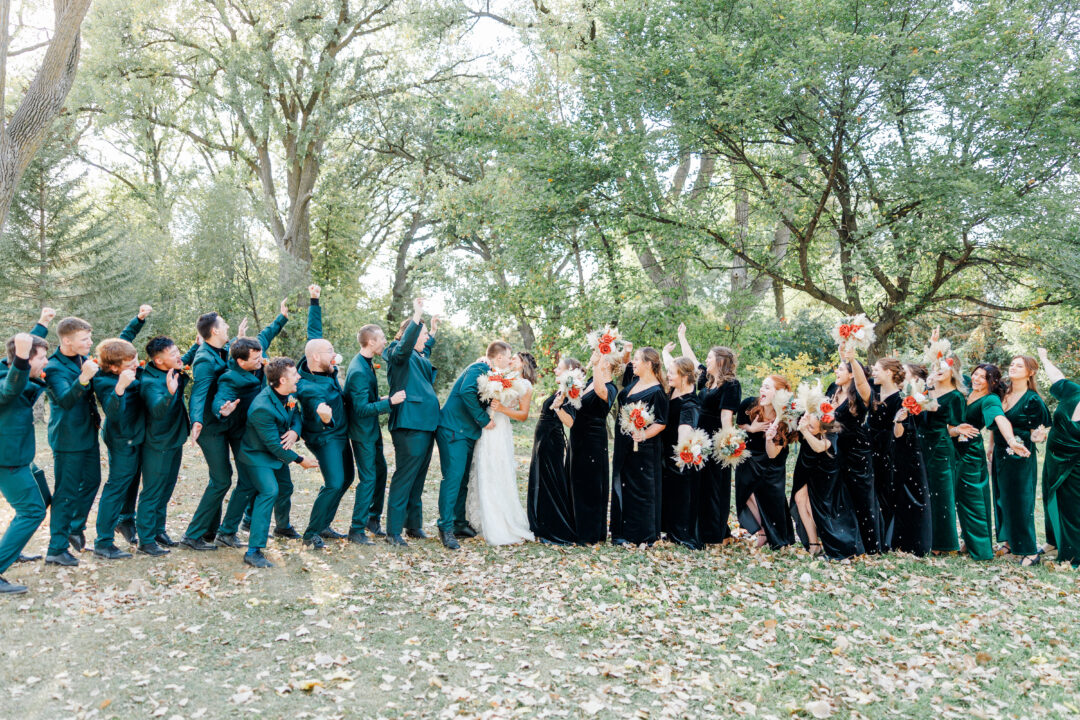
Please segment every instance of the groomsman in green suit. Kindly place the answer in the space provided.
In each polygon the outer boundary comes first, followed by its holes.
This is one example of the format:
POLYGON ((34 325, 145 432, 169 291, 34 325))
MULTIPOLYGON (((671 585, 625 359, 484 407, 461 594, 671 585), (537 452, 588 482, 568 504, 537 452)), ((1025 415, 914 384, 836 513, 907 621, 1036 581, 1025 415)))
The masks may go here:
POLYGON ((244 472, 238 474, 238 491, 256 497, 244 563, 259 568, 273 567, 261 551, 266 546, 270 519, 274 504, 280 490, 293 487, 288 464, 295 463, 307 468, 319 467, 314 459, 302 457, 292 449, 299 435, 302 425, 301 413, 293 396, 297 389, 299 374, 292 359, 283 357, 272 358, 266 368, 267 385, 253 400, 249 410, 244 434, 237 460, 238 464, 245 466, 244 472))
POLYGON ((133 485, 137 494, 141 468, 142 445, 145 438, 145 414, 139 388, 142 373, 135 348, 129 341, 111 337, 98 344, 96 354, 101 369, 92 381, 94 392, 105 414, 105 418, 101 434, 106 446, 109 462, 109 473, 99 500, 94 548, 94 555, 109 560, 130 558, 131 554, 116 548, 114 534, 124 505, 133 485))
MULTIPOLYGON (((15 511, 15 516, 0 540, 0 573, 6 571, 21 555, 23 549, 45 517, 45 504, 31 468, 35 452, 33 407, 45 387, 40 375, 47 362, 48 345, 42 338, 26 333, 20 333, 7 342, 6 357, 0 364, 0 492, 15 511)), ((15 594, 27 592, 27 587, 9 582, 0 575, 0 594, 15 594)))
MULTIPOLYGON (((50 406, 48 438, 54 457, 54 478, 55 486, 50 521, 50 541, 45 563, 69 566, 78 565, 78 561, 68 550, 69 544, 80 552, 85 546, 84 531, 88 515, 101 482, 100 457, 97 435, 101 420, 90 383, 99 370, 96 360, 89 357, 92 347, 92 329, 90 324, 80 318, 68 317, 58 323, 59 348, 51 357, 45 369, 47 396, 50 406)), ((120 338, 130 341, 138 334, 151 310, 150 305, 142 305, 138 314, 120 334, 120 338)))
MULTIPOLYGON (((234 458, 239 448, 239 439, 227 433, 227 424, 211 411, 219 377, 227 370, 230 344, 228 323, 214 311, 200 316, 196 328, 203 341, 192 364, 192 389, 189 406, 192 442, 197 442, 202 450, 209 472, 209 481, 181 541, 184 546, 197 551, 216 550, 214 540, 221 516, 222 504, 232 484, 232 467, 229 456, 230 448, 234 458)), ((287 303, 282 300, 277 318, 259 333, 258 340, 265 352, 289 319, 287 303)), ((246 318, 241 324, 239 336, 245 336, 246 318)))
POLYGON ((388 365, 388 376, 391 396, 403 390, 407 393, 405 402, 391 406, 389 424, 395 450, 396 467, 390 484, 387 513, 386 542, 395 546, 408 546, 401 534, 403 527, 408 529, 411 537, 423 538, 421 496, 434 445, 434 434, 439 422, 439 403, 433 384, 436 373, 429 358, 435 340, 422 323, 423 299, 417 298, 413 304, 413 317, 403 323, 394 341, 384 350, 384 359, 388 365))
POLYGON ((310 296, 305 353, 297 368, 300 378, 296 392, 302 409, 303 428, 301 433, 307 447, 316 456, 324 482, 313 504, 308 525, 303 534, 303 543, 314 548, 324 547, 323 538, 340 539, 347 537, 330 527, 343 494, 352 481, 354 470, 353 458, 348 436, 348 418, 346 412, 344 391, 339 380, 338 362, 340 358, 329 341, 323 338, 322 313, 320 302, 321 289, 317 284, 308 287, 310 296))
POLYGON ((387 473, 379 416, 390 412, 391 408, 407 400, 406 390, 400 390, 391 396, 380 396, 376 371, 375 358, 381 355, 387 344, 385 333, 378 325, 370 324, 362 327, 357 336, 361 349, 349 364, 345 388, 349 415, 349 435, 355 459, 357 481, 351 526, 348 537, 350 542, 363 545, 374 544, 364 531, 368 529, 378 535, 387 473))
POLYGON ((472 464, 473 448, 483 429, 495 427, 478 395, 478 379, 492 369, 506 369, 512 349, 506 342, 496 341, 487 346, 486 360, 473 363, 459 376, 441 410, 436 437, 440 453, 440 465, 442 476, 439 493, 439 522, 440 538, 447 549, 457 550, 459 546, 455 536, 472 537, 477 533, 465 521, 465 511, 469 470, 472 464))
POLYGON ((160 557, 170 552, 167 548, 176 544, 166 533, 167 506, 173 493, 179 472, 185 442, 189 432, 188 414, 183 401, 184 390, 190 378, 184 370, 181 353, 170 338, 159 336, 150 340, 146 347, 148 361, 141 378, 139 389, 147 417, 142 452, 142 487, 138 499, 136 523, 139 553, 160 557))

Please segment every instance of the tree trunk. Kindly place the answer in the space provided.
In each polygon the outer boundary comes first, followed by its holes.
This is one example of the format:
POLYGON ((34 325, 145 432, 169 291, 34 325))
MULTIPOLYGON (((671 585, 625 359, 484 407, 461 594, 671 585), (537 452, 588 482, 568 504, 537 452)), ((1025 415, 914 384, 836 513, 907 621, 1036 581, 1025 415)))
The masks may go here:
POLYGON ((53 36, 41 65, 28 87, 11 120, 0 133, 0 230, 1 232, 19 181, 33 157, 39 149, 52 122, 60 112, 74 81, 80 52, 80 28, 91 0, 54 0, 55 26, 53 36))

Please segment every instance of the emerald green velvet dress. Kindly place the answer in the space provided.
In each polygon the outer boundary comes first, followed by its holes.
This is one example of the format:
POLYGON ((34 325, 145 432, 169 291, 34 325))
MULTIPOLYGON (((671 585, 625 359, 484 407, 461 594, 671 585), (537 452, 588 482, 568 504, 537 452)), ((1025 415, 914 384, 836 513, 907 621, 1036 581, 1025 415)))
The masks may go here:
POLYGON ((929 488, 929 494, 932 530, 932 551, 955 551, 959 549, 956 525, 956 513, 955 492, 957 461, 955 444, 948 432, 948 426, 955 426, 961 423, 964 413, 965 398, 959 391, 954 389, 937 398, 939 406, 936 411, 926 411, 926 418, 923 431, 922 444, 929 488))
POLYGON ((992 475, 992 486, 998 523, 997 535, 1000 541, 1009 543, 1010 551, 1016 555, 1029 556, 1037 553, 1034 518, 1035 499, 1038 474, 1037 448, 1030 438, 1031 431, 1041 425, 1050 425, 1050 414, 1041 397, 1029 388, 1014 406, 1003 413, 1010 422, 1015 436, 1022 440, 1031 453, 1027 458, 1008 453, 1005 441, 998 430, 994 427, 994 445, 992 475))
POLYGON ((990 479, 981 429, 993 425, 995 417, 1003 414, 1000 398, 996 395, 991 394, 967 403, 962 421, 980 430, 979 434, 967 441, 956 440, 958 455, 955 495, 962 536, 968 553, 976 560, 989 560, 994 557, 992 535, 990 479))
POLYGON ((1080 565, 1080 424, 1071 419, 1077 405, 1080 401, 1080 385, 1063 378, 1052 385, 1049 392, 1058 400, 1047 442, 1043 470, 1043 488, 1047 519, 1053 538, 1052 543, 1058 547, 1058 561, 1080 565))

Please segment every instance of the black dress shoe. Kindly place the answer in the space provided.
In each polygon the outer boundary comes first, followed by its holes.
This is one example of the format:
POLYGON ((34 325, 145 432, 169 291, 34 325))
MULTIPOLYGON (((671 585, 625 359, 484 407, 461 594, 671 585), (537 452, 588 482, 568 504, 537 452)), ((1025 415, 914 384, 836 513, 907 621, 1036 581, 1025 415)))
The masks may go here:
POLYGON ((466 524, 466 525, 455 528, 453 535, 459 538, 472 538, 477 536, 478 532, 470 525, 466 524))
POLYGON ((400 534, 387 534, 385 537, 385 542, 391 546, 402 547, 408 547, 408 543, 402 538, 400 534))
POLYGON ((175 547, 179 544, 170 538, 168 534, 163 532, 163 533, 158 534, 155 538, 156 543, 161 546, 168 547, 175 547))
POLYGON ((22 563, 35 562, 42 559, 42 555, 27 555, 20 553, 14 562, 18 563, 22 563))
POLYGON ((84 533, 81 532, 77 533, 69 534, 68 541, 71 548, 78 552, 80 552, 84 550, 86 546, 85 537, 84 533))
POLYGON ((361 531, 362 532, 353 532, 348 535, 348 541, 351 543, 361 545, 374 545, 374 541, 368 537, 366 533, 361 531))
POLYGON ((0 594, 19 594, 27 592, 28 588, 25 586, 11 583, 2 577, 0 577, 0 594))
POLYGON ((288 539, 300 539, 302 536, 291 526, 284 528, 275 528, 273 533, 275 537, 278 537, 288 539))
POLYGON ((348 536, 345 534, 336 531, 331 528, 327 528, 319 533, 319 536, 324 539, 337 540, 342 539, 346 539, 348 536))
POLYGON ((198 551, 213 551, 218 548, 215 544, 207 542, 201 538, 194 538, 184 535, 181 540, 181 544, 186 547, 198 551))
POLYGON ((318 535, 315 535, 303 538, 302 543, 305 547, 309 547, 313 549, 321 549, 325 547, 325 541, 318 535))
POLYGON ((246 547, 237 537, 236 533, 218 533, 215 538, 215 544, 222 547, 239 548, 246 547))
POLYGON ((367 530, 373 535, 379 537, 384 537, 386 533, 383 530, 379 521, 377 520, 372 520, 367 523, 367 530))
POLYGON ((243 561, 246 564, 256 568, 271 568, 275 566, 262 554, 261 550, 256 549, 245 553, 243 561))
POLYGON ((155 542, 140 544, 138 547, 138 553, 156 557, 164 556, 171 552, 167 549, 162 547, 155 542))
POLYGON ((131 522, 121 522, 115 528, 115 532, 121 536, 128 544, 135 545, 137 544, 137 537, 135 525, 131 522))
POLYGON ((460 545, 454 535, 455 534, 442 530, 439 531, 440 540, 445 547, 450 550, 460 550, 460 545))
POLYGON ((408 537, 416 539, 428 539, 428 536, 424 533, 422 529, 414 528, 408 528, 404 531, 408 537))
POLYGON ((249 520, 242 520, 239 529, 245 532, 250 532, 251 525, 249 520))
POLYGON ((613 538, 611 542, 616 546, 623 546, 630 545, 628 541, 622 538, 613 538))
POLYGON ((105 547, 95 547, 93 554, 98 557, 109 560, 127 559, 133 557, 132 554, 121 550, 114 546, 109 546, 105 547))
POLYGON ((45 560, 45 564, 48 565, 52 564, 72 567, 79 565, 79 560, 75 557, 66 549, 59 554, 47 555, 45 560))

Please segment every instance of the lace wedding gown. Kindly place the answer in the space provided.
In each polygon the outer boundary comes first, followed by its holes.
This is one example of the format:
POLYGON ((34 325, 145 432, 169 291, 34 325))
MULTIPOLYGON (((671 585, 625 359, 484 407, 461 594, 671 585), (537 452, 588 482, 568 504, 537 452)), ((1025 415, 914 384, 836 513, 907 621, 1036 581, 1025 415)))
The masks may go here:
POLYGON ((504 413, 494 413, 489 409, 495 423, 494 428, 482 432, 474 447, 473 461, 469 477, 466 504, 466 519, 490 545, 502 545, 534 540, 525 511, 521 504, 517 482, 511 421, 504 413))

